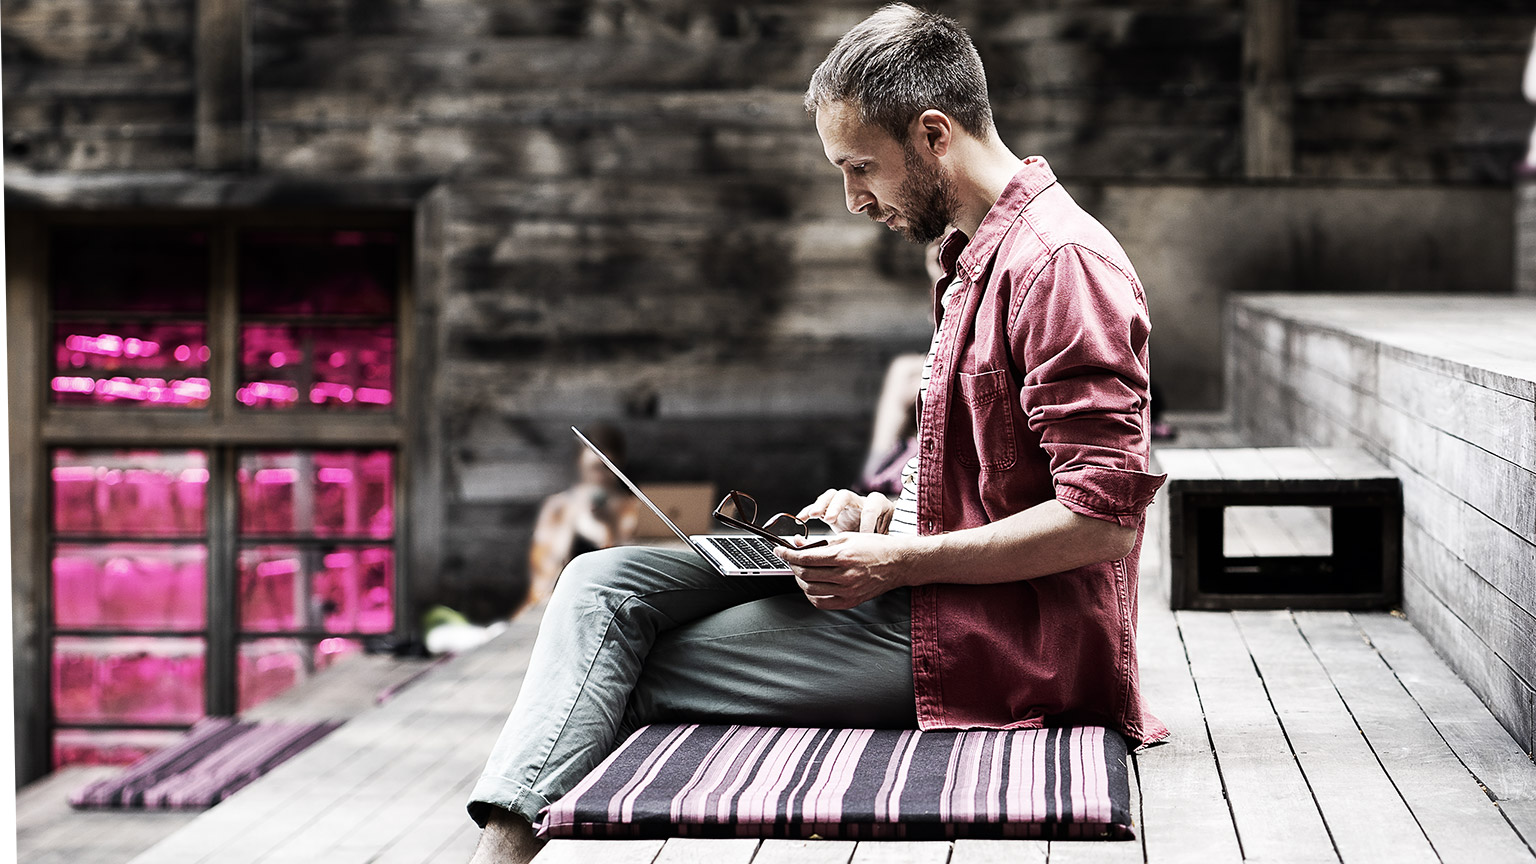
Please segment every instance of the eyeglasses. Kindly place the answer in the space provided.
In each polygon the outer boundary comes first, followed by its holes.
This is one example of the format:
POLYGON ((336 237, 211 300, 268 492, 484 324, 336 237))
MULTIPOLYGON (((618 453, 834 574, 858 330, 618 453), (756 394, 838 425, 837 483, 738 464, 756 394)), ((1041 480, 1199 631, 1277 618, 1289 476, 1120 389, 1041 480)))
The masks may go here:
MULTIPOLYGON (((756 526, 758 510, 757 502, 748 494, 733 490, 728 492, 713 512, 713 516, 728 525, 745 530, 781 545, 790 545, 784 538, 793 536, 806 537, 837 533, 829 524, 818 518, 803 520, 790 514, 781 512, 773 516, 761 527, 756 526)), ((799 547, 808 548, 824 545, 826 541, 822 540, 799 547)))

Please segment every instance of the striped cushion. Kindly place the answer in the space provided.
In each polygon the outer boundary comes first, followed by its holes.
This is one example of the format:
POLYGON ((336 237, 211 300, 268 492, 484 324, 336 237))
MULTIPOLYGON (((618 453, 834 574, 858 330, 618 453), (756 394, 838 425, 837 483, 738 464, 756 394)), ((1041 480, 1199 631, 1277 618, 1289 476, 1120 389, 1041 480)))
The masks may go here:
POLYGON ((932 839, 962 837, 1133 839, 1125 743, 1118 733, 1099 727, 1017 730, 929 731, 774 728, 743 726, 654 725, 641 728, 568 794, 541 812, 540 837, 609 837, 720 836, 932 839))
POLYGON ((68 796, 75 808, 199 809, 212 807, 342 725, 338 722, 304 723, 267 723, 241 722, 224 716, 200 720, 179 743, 143 758, 120 774, 90 784, 68 796))

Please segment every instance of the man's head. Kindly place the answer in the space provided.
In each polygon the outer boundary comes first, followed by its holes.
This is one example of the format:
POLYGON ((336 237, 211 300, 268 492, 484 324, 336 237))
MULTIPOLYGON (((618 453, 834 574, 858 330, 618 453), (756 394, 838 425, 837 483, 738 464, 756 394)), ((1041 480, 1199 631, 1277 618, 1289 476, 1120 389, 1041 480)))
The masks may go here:
POLYGON ((958 204, 952 168, 945 163, 958 134, 985 142, 995 135, 983 68, 972 41, 955 21, 899 3, 884 7, 844 35, 813 75, 804 101, 814 116, 829 159, 843 171, 849 209, 898 229, 914 242, 928 242, 940 236, 954 220, 958 204))

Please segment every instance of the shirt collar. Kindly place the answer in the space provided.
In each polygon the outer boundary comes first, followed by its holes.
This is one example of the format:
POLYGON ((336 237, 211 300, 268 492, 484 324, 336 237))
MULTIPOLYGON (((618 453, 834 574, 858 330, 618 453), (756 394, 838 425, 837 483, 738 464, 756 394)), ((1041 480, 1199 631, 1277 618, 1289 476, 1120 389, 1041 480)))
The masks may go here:
POLYGON ((981 271, 1001 240, 1026 206, 1034 197, 1058 181, 1043 156, 1027 157, 987 213, 978 228, 975 237, 967 238, 961 231, 953 231, 940 248, 940 263, 947 274, 954 274, 957 266, 962 275, 972 278, 981 271))

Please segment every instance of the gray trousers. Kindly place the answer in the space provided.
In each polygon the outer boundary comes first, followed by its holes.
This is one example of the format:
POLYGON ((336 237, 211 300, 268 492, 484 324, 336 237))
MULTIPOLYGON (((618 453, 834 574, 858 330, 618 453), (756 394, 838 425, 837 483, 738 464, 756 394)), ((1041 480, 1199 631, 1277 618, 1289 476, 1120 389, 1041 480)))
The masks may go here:
POLYGON ((637 727, 657 721, 867 728, 917 728, 911 661, 909 592, 901 588, 847 611, 820 611, 811 606, 791 577, 722 576, 692 551, 623 547, 578 555, 563 572, 550 598, 517 701, 467 805, 472 818, 483 827, 495 806, 534 821, 538 811, 573 787, 637 727))

